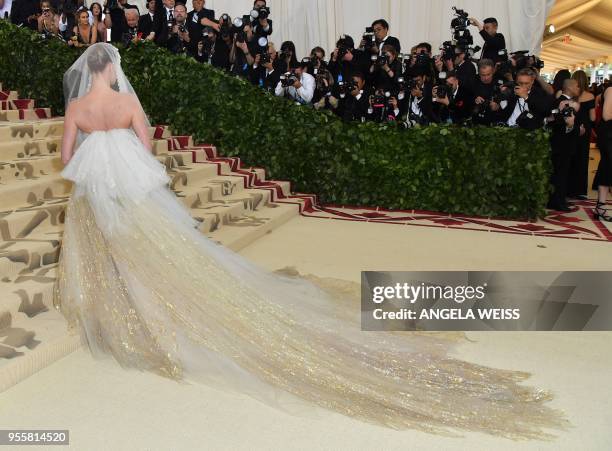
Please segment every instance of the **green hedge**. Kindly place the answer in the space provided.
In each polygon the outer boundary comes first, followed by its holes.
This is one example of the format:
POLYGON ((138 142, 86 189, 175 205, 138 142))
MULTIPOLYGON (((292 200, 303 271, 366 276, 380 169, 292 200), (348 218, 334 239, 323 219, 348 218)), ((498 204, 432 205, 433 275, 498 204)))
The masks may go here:
MULTIPOLYGON (((241 156, 245 164, 265 167, 271 178, 290 180, 295 191, 318 194, 323 203, 372 206, 396 209, 416 209, 498 217, 533 218, 543 215, 548 196, 550 167, 548 136, 544 131, 533 132, 504 128, 437 126, 405 130, 389 125, 344 123, 330 113, 318 112, 269 95, 246 81, 147 43, 121 50, 123 67, 153 122, 171 124, 175 133, 193 135, 200 142, 214 143, 225 156, 241 156)), ((58 114, 63 114, 62 75, 81 52, 57 42, 42 41, 36 34, 0 21, 0 80, 23 96, 37 99, 42 106, 49 106, 58 114)))

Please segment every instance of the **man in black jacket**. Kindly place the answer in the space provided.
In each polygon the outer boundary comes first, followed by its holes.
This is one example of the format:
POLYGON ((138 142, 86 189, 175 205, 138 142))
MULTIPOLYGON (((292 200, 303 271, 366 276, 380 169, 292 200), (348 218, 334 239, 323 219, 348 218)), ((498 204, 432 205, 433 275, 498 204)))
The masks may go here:
POLYGON ((37 15, 41 12, 39 0, 14 0, 11 8, 10 17, 12 24, 21 25, 36 30, 38 26, 37 15))
POLYGON ((214 10, 206 9, 204 0, 192 0, 193 10, 188 13, 187 17, 187 21, 191 44, 190 49, 193 53, 196 50, 198 42, 202 41, 204 27, 209 27, 213 29, 218 33, 220 30, 220 25, 215 20, 215 14, 214 10))
POLYGON ((576 108, 580 105, 572 100, 580 95, 580 89, 576 80, 569 79, 564 82, 561 96, 553 104, 555 113, 551 121, 551 157, 553 165, 552 182, 554 190, 550 197, 547 208, 559 211, 570 211, 566 198, 568 183, 568 176, 572 157, 576 150, 579 133, 579 128, 575 122, 574 114, 566 108, 576 108))
POLYGON ((138 32, 141 33, 141 38, 146 39, 153 30, 153 21, 156 3, 156 0, 148 0, 147 5, 148 11, 144 14, 140 16, 139 21, 138 28, 138 32))
POLYGON ((463 85, 459 78, 457 72, 446 72, 446 92, 442 93, 438 92, 444 80, 440 80, 440 84, 433 88, 432 95, 434 103, 434 110, 441 122, 451 122, 457 124, 461 124, 471 117, 473 109, 473 95, 469 88, 469 85, 463 85))
POLYGON ((504 57, 499 52, 507 48, 503 34, 497 32, 498 28, 498 21, 494 18, 486 18, 482 24, 475 18, 470 18, 470 23, 478 28, 481 36, 485 40, 481 55, 481 59, 490 59, 497 62, 503 61, 504 57))
POLYGON ((398 54, 401 53, 401 46, 400 41, 396 38, 389 35, 389 25, 387 21, 383 19, 380 19, 373 22, 372 26, 376 41, 376 46, 373 51, 380 56, 383 54, 383 46, 388 45, 392 45, 396 50, 398 54))
POLYGON ((516 82, 513 95, 504 103, 491 102, 493 111, 500 111, 501 120, 511 127, 516 126, 532 130, 542 127, 545 119, 548 115, 551 109, 551 103, 552 99, 542 90, 534 89, 534 84, 538 75, 531 68, 524 68, 517 73, 516 82))
POLYGON ((456 46, 455 49, 454 70, 460 83, 465 87, 470 87, 476 77, 477 73, 476 68, 471 60, 467 59, 466 50, 459 46, 456 46))

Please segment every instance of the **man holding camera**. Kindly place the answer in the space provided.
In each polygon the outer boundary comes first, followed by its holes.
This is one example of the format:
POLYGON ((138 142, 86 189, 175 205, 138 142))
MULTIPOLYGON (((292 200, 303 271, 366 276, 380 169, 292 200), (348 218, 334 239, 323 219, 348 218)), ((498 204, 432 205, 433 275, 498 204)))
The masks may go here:
POLYGON ((344 121, 354 121, 365 122, 367 118, 371 103, 371 98, 370 93, 367 88, 364 74, 357 71, 346 82, 342 81, 340 86, 338 86, 338 104, 336 112, 344 121))
POLYGON ((543 126, 544 120, 550 110, 550 100, 546 94, 542 91, 537 89, 533 89, 537 74, 530 68, 524 68, 517 73, 516 82, 513 88, 513 96, 511 92, 508 100, 498 103, 491 101, 491 110, 500 112, 501 119, 510 127, 516 126, 530 130, 534 130, 543 126))
POLYGON ((273 21, 269 17, 270 11, 265 0, 255 0, 253 7, 253 11, 251 14, 252 19, 251 26, 251 31, 252 35, 249 37, 249 41, 256 40, 262 37, 270 36, 273 32, 273 21), (258 17, 253 17, 254 13, 258 17))
POLYGON ((496 68, 494 62, 489 59, 481 59, 478 64, 478 76, 474 81, 472 85, 474 110, 473 120, 476 124, 488 126, 498 121, 499 107, 494 110, 491 107, 494 93, 498 84, 495 75, 496 68))
POLYGON ((375 41, 376 45, 372 49, 372 53, 377 54, 382 57, 383 53, 383 47, 386 45, 390 45, 396 48, 396 53, 401 53, 401 46, 400 41, 396 38, 389 35, 389 25, 387 21, 383 19, 380 19, 373 22, 371 27, 375 37, 375 41))
POLYGON ((282 76, 275 90, 275 95, 280 97, 284 96, 301 104, 309 104, 312 100, 316 86, 315 78, 307 72, 309 63, 301 60, 293 72, 289 72, 282 76))
POLYGON ((441 122, 450 122, 456 124, 462 124, 471 117, 473 108, 473 96, 469 89, 461 83, 458 73, 452 71, 444 73, 445 77, 440 76, 440 83, 432 89, 432 94, 434 105, 434 112, 441 122))
POLYGON ((107 28, 111 30, 111 37, 110 41, 114 43, 122 42, 124 38, 125 33, 129 32, 129 28, 126 21, 125 10, 132 9, 138 10, 137 6, 127 3, 127 0, 119 0, 117 1, 109 1, 107 6, 104 11, 105 15, 104 21, 107 28))
POLYGON ((559 98, 555 100, 553 114, 548 120, 551 127, 551 157, 553 165, 552 182, 554 190, 550 197, 547 208, 558 211, 570 211, 566 198, 568 186, 568 178, 571 160, 577 148, 577 144, 580 131, 575 122, 575 112, 580 108, 580 104, 572 100, 580 94, 580 89, 577 81, 572 79, 564 80, 562 92, 559 98))
POLYGON ((490 59, 497 63, 504 59, 499 55, 502 50, 506 49, 505 37, 500 33, 498 33, 498 21, 494 18, 488 18, 484 20, 484 23, 480 23, 476 18, 469 18, 470 24, 478 28, 481 36, 485 40, 481 55, 481 59, 490 59))
POLYGON ((276 67, 277 63, 278 54, 273 43, 268 43, 266 50, 257 54, 254 61, 249 77, 252 83, 267 91, 275 91, 276 88, 280 81, 281 71, 276 67))
POLYGON ((218 32, 220 31, 220 25, 215 20, 215 14, 214 10, 205 9, 205 0, 192 0, 193 10, 188 13, 187 17, 187 21, 191 44, 191 48, 190 49, 192 52, 197 49, 197 46, 203 35, 204 27, 208 27, 213 29, 218 32))
POLYGON ((407 103, 408 112, 407 123, 409 127, 416 125, 427 125, 432 122, 437 122, 437 116, 435 116, 433 109, 432 94, 433 88, 429 80, 429 68, 417 66, 409 71, 411 78, 409 84, 410 94, 407 103))

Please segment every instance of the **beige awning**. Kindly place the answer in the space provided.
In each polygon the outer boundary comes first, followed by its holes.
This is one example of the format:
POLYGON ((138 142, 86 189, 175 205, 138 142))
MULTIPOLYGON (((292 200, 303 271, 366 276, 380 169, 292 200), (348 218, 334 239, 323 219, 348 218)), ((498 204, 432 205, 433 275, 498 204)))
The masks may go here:
POLYGON ((612 63, 612 0, 557 0, 547 20, 547 25, 555 25, 555 34, 545 34, 541 55, 546 64, 545 71, 550 72, 564 68, 573 69, 579 67, 598 66, 602 63, 612 63))

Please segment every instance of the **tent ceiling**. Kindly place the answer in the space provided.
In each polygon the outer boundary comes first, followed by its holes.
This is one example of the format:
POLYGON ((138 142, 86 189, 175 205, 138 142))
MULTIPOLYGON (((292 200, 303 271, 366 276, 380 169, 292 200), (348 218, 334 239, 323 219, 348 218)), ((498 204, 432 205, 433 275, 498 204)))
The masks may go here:
POLYGON ((556 29, 554 34, 545 36, 541 53, 541 57, 546 63, 545 71, 552 71, 564 68, 572 69, 579 66, 598 65, 602 63, 612 62, 612 0, 557 0, 549 15, 547 23, 554 25, 556 29))

